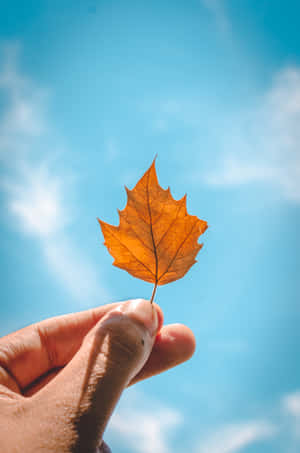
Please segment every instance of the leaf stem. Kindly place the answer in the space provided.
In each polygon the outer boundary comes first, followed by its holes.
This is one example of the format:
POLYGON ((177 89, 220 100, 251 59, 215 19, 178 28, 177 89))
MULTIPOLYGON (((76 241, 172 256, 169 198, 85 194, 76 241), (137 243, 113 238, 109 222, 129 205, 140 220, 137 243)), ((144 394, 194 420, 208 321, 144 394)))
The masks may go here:
POLYGON ((152 304, 156 293, 157 287, 157 282, 156 282, 153 289, 152 295, 150 301, 151 305, 152 304))

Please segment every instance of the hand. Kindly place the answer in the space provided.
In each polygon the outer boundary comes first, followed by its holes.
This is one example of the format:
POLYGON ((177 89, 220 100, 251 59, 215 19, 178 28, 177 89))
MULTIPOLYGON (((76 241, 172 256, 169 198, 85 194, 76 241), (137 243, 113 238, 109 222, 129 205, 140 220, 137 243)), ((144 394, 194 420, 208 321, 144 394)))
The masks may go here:
POLYGON ((95 453, 102 440, 103 433, 114 408, 122 392, 127 386, 168 369, 188 359, 193 353, 195 345, 193 334, 186 326, 176 324, 162 327, 163 317, 161 310, 156 304, 151 305, 148 301, 139 299, 131 301, 111 304, 75 314, 71 314, 49 319, 25 328, 0 339, 0 437, 1 453, 95 453))

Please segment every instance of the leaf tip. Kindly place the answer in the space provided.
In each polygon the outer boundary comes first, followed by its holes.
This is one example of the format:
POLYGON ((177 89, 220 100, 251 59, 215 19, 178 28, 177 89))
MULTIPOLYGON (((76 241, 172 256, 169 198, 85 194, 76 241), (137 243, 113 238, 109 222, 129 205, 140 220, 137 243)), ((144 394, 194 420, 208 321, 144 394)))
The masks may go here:
POLYGON ((156 166, 156 160, 158 155, 157 153, 154 157, 154 158, 151 165, 149 169, 149 170, 153 169, 156 173, 156 168, 155 164, 156 166))

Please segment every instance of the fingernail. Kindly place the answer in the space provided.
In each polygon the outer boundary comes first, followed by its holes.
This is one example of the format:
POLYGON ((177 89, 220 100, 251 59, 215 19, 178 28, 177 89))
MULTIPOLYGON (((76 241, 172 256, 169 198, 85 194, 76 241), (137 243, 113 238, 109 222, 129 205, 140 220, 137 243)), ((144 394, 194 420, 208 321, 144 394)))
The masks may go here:
POLYGON ((131 317, 145 325, 149 332, 151 336, 155 336, 158 328, 158 319, 156 310, 153 305, 148 300, 140 299, 135 299, 126 304, 126 303, 120 306, 119 309, 121 312, 131 317))
POLYGON ((94 453, 111 453, 111 450, 107 444, 103 441, 102 440, 101 446, 97 448, 96 452, 94 453))

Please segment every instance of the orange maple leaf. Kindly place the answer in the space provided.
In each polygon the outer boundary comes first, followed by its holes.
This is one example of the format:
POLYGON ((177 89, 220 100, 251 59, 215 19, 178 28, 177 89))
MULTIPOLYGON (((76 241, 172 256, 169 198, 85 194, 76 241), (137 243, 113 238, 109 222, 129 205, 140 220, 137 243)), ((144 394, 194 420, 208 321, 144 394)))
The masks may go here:
POLYGON ((196 261, 196 256, 203 245, 198 243, 199 236, 204 233, 207 228, 207 222, 187 213, 186 204, 186 195, 178 201, 172 197, 169 187, 166 191, 159 185, 155 168, 155 159, 152 164, 132 190, 126 189, 128 199, 126 206, 122 211, 118 211, 120 220, 119 226, 113 226, 98 219, 105 241, 104 243, 113 257, 115 266, 125 270, 132 275, 155 285, 151 300, 153 299, 157 286, 169 283, 183 277, 196 261))

